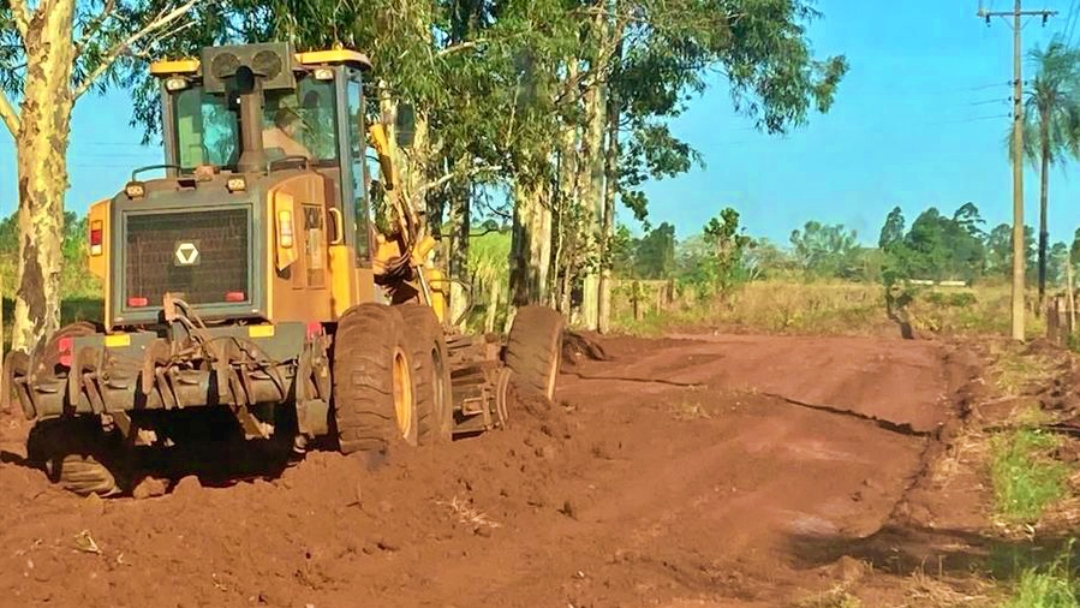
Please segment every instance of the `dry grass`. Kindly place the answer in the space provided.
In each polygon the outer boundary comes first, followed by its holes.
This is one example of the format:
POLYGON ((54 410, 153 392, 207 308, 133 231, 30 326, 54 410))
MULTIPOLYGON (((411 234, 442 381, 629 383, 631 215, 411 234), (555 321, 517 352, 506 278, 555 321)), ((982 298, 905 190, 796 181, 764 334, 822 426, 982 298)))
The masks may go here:
POLYGON ((701 419, 708 419, 712 417, 708 410, 700 403, 688 401, 681 401, 672 406, 673 414, 676 419, 683 421, 689 421, 701 419))
POLYGON ((677 420, 684 421, 690 421, 702 419, 708 419, 713 416, 702 399, 705 395, 700 388, 688 388, 678 399, 669 405, 672 414, 677 420))
MULTIPOLYGON (((750 282, 728 295, 706 302, 684 299, 661 308, 655 290, 662 286, 647 285, 654 290, 643 295, 641 307, 644 318, 635 321, 625 281, 614 299, 614 325, 622 330, 639 335, 658 335, 680 327, 704 325, 728 329, 780 334, 825 335, 874 335, 899 333, 898 318, 907 322, 917 334, 928 335, 1007 335, 1010 322, 1010 292, 1007 286, 981 285, 974 288, 912 288, 905 293, 911 299, 891 319, 886 306, 885 289, 881 284, 836 281, 776 280, 750 282)), ((1028 336, 1035 337, 1045 334, 1041 320, 1028 315, 1028 336)))
POLYGON ((447 507, 457 519, 460 523, 473 526, 477 528, 486 527, 494 529, 501 527, 501 524, 491 519, 485 514, 475 509, 470 503, 460 500, 455 496, 449 501, 438 501, 436 504, 447 507))
POLYGON ((981 467, 989 460, 989 443, 986 435, 977 429, 966 429, 961 435, 951 440, 944 455, 932 463, 930 474, 934 486, 943 490, 949 488, 954 481, 964 476, 970 476, 973 471, 981 467))
POLYGON ((90 530, 83 530, 75 536, 74 540, 76 549, 82 552, 98 554, 102 554, 101 550, 91 535, 90 530))
POLYGON ((826 591, 802 600, 797 604, 798 608, 861 608, 862 602, 848 591, 849 585, 843 584, 838 584, 826 591))
POLYGON ((964 606, 977 607, 990 606, 992 599, 990 593, 994 588, 990 582, 973 579, 964 582, 974 587, 971 592, 961 591, 940 579, 927 575, 921 567, 909 577, 906 593, 908 601, 906 605, 912 608, 920 607, 951 608, 964 606))
POLYGON ((994 361, 989 370, 996 386, 1003 396, 1014 397, 1022 395, 1031 388, 1044 385, 1052 379, 1058 362, 1051 356, 1040 354, 1024 353, 1023 346, 1012 343, 997 343, 990 346, 990 355, 994 361))

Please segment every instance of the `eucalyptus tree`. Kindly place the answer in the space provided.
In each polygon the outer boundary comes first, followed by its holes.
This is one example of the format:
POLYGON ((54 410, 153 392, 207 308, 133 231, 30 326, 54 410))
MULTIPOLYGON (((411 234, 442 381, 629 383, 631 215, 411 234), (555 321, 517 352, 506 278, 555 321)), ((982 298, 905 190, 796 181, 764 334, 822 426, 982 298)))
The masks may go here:
MULTIPOLYGON (((816 14, 806 0, 318 0, 229 1, 217 19, 204 19, 183 37, 169 40, 169 52, 194 52, 198 45, 231 41, 291 40, 301 50, 338 44, 367 51, 373 57, 372 94, 382 101, 406 100, 416 108, 418 140, 406 156, 406 187, 414 203, 426 205, 431 226, 440 229, 448 210, 452 275, 467 278, 470 204, 483 187, 497 185, 509 192, 513 227, 509 271, 512 305, 546 301, 567 310, 571 291, 588 281, 591 287, 583 304, 587 326, 604 325, 610 293, 609 254, 617 198, 645 218, 647 201, 640 187, 648 180, 686 172, 700 158, 691 146, 675 137, 667 126, 718 73, 730 83, 735 109, 754 118, 760 128, 774 134, 803 123, 812 108, 826 112, 847 65, 842 57, 818 61, 810 53, 804 27, 816 14)), ((152 126, 156 119, 145 85, 138 98, 136 119, 152 126)))
POLYGON ((162 40, 191 25, 190 16, 200 0, 8 0, 0 6, 0 118, 14 139, 17 159, 19 248, 12 348, 26 351, 60 326, 60 286, 65 193, 68 187, 67 157, 72 111, 77 100, 87 93, 102 90, 145 54, 151 52, 162 40))

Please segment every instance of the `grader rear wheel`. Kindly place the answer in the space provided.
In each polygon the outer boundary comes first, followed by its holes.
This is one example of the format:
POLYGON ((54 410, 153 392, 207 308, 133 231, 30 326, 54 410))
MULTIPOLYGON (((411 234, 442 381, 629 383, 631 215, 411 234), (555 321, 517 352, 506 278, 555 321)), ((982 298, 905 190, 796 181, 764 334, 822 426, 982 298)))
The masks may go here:
POLYGON ((451 441, 453 429, 453 409, 448 352, 442 328, 430 306, 406 304, 399 307, 407 329, 407 340, 416 380, 416 404, 418 419, 418 438, 421 445, 447 442, 451 441))
POLYGON ((340 450, 346 454, 361 451, 384 451, 391 445, 403 443, 414 446, 418 444, 419 423, 417 414, 415 377, 408 346, 404 338, 404 323, 399 310, 384 305, 367 303, 355 307, 346 312, 339 322, 333 345, 333 383, 332 398, 340 450))
POLYGON ((553 398, 558 372, 561 364, 564 320, 558 312, 549 308, 537 306, 528 306, 518 309, 508 339, 505 355, 505 362, 514 374, 515 383, 521 390, 543 395, 549 399, 553 398))
POLYGON ((113 444, 112 438, 101 429, 99 421, 93 418, 77 418, 40 421, 33 428, 27 443, 28 460, 34 465, 44 470, 51 481, 64 489, 83 496, 94 494, 104 497, 120 494, 124 487, 118 464, 119 458, 119 446, 113 444))
MULTIPOLYGON (((102 429, 100 420, 94 417, 77 417, 38 421, 31 431, 27 444, 28 461, 45 471, 50 480, 65 489, 79 495, 95 494, 105 497, 122 493, 128 481, 121 470, 122 450, 115 435, 108 434, 102 429)), ((61 328, 34 350, 34 370, 28 369, 29 359, 20 353, 11 353, 5 363, 3 386, 4 398, 10 401, 14 373, 18 367, 21 373, 68 374, 61 365, 60 341, 64 339, 97 334, 97 327, 88 322, 77 322, 61 328)), ((27 416, 37 415, 32 411, 26 411, 27 416)))

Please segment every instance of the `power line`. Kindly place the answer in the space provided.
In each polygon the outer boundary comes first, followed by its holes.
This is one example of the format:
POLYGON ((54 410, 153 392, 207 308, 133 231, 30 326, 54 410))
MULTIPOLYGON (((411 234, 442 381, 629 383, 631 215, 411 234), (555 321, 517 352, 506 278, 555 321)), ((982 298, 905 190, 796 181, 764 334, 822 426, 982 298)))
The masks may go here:
POLYGON ((1080 9, 1080 0, 1072 0, 1067 16, 1065 26, 1063 30, 1066 46, 1071 46, 1077 23, 1078 17, 1078 9, 1080 9))
POLYGON ((933 122, 927 123, 923 126, 936 126, 962 124, 991 120, 998 120, 1012 117, 1011 113, 1002 113, 1004 114, 986 115, 973 117, 949 121, 933 122))
POLYGON ((928 91, 922 88, 918 92, 922 94, 944 95, 951 94, 962 94, 982 91, 1010 86, 1013 83, 1010 81, 1000 81, 1002 82, 989 83, 964 87, 951 88, 928 91))

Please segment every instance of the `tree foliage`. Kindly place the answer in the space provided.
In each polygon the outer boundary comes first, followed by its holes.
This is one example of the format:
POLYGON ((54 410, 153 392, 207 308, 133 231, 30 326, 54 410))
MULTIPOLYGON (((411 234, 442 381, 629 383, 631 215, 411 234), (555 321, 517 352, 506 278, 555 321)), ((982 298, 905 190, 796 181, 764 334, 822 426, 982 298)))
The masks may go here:
POLYGON ((816 277, 829 277, 852 278, 855 273, 857 255, 859 251, 857 244, 857 232, 846 229, 841 224, 827 225, 814 221, 808 221, 801 230, 794 230, 791 235, 792 252, 799 266, 809 274, 816 277))
POLYGON ((633 264, 633 273, 636 278, 651 279, 662 279, 670 277, 675 270, 676 250, 675 227, 669 223, 665 222, 656 228, 650 231, 642 238, 635 242, 633 264))
MULTIPOLYGON (((418 115, 417 145, 403 153, 405 192, 413 204, 426 206, 431 227, 441 227, 447 215, 465 226, 453 225, 457 263, 468 266, 468 210, 493 186, 513 197, 490 208, 516 220, 514 258, 527 254, 529 265, 556 263, 557 272, 532 274, 562 279, 552 302, 579 290, 582 278, 611 265, 617 245, 611 201, 618 198, 641 220, 647 217, 646 181, 681 175, 702 162, 692 143, 675 136, 669 126, 720 73, 730 87, 732 107, 767 133, 784 133, 805 124, 812 112, 828 112, 848 64, 843 57, 817 57, 811 50, 806 27, 821 16, 809 0, 210 0, 57 0, 75 3, 71 28, 76 51, 70 73, 73 96, 117 84, 133 90, 133 124, 142 125, 148 142, 161 133, 158 88, 146 69, 151 59, 195 57, 204 46, 277 40, 291 42, 299 51, 342 46, 365 51, 374 61, 366 92, 374 111, 409 101, 418 115), (530 240, 528 253, 517 248, 527 233, 522 218, 553 231, 530 240)), ((17 46, 28 23, 25 0, 11 0, 0 8, 0 66, 5 67, 0 85, 16 97, 22 93, 23 75, 34 71, 34 57, 17 46)))
MULTIPOLYGON (((935 207, 928 208, 917 217, 907 232, 903 233, 904 219, 901 209, 896 208, 888 215, 882 229, 879 245, 886 257, 884 277, 887 282, 903 279, 932 280, 960 280, 971 283, 986 280, 1006 280, 1012 275, 1012 228, 1007 224, 1001 224, 988 231, 984 229, 985 223, 977 206, 970 202, 959 207, 951 217, 944 215, 935 207)), ((1030 283, 1035 281, 1036 251, 1033 229, 1029 225, 1025 229, 1025 263, 1030 283)), ((1051 268, 1050 283, 1058 283, 1062 277, 1060 268, 1051 268)), ((1068 255, 1069 248, 1059 242, 1055 255, 1068 255)), ((1080 251, 1080 244, 1074 244, 1074 251, 1080 251)))
MULTIPOLYGON (((1075 158, 1080 156, 1080 50, 1071 47, 1059 36, 1055 36, 1045 49, 1037 47, 1029 53, 1029 59, 1035 68, 1035 76, 1025 95, 1025 120, 1022 125, 1024 154, 1040 171, 1040 218, 1037 273, 1040 302, 1045 291, 1048 267, 1048 238, 1049 176, 1051 167, 1060 164, 1068 154, 1075 158)), ((1009 156, 1015 155, 1014 141, 1015 131, 1009 130, 1009 156)))

